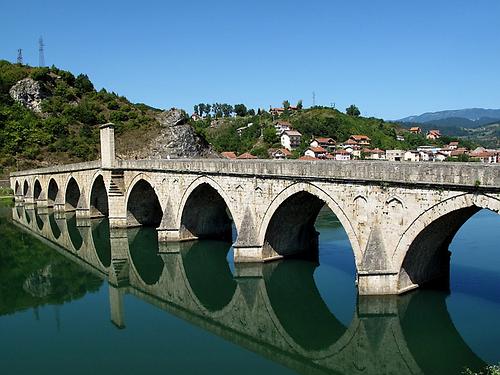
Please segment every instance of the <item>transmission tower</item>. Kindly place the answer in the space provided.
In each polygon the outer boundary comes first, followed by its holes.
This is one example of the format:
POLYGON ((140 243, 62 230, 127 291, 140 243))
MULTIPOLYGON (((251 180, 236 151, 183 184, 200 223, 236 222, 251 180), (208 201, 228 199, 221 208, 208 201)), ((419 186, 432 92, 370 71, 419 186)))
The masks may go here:
POLYGON ((45 65, 44 50, 44 46, 45 46, 43 42, 43 38, 41 36, 39 39, 39 67, 44 67, 45 65))
POLYGON ((313 107, 317 106, 316 105, 316 95, 314 91, 313 90, 312 95, 313 107))
POLYGON ((23 60, 22 49, 18 49, 17 62, 17 63, 22 65, 23 64, 23 60))

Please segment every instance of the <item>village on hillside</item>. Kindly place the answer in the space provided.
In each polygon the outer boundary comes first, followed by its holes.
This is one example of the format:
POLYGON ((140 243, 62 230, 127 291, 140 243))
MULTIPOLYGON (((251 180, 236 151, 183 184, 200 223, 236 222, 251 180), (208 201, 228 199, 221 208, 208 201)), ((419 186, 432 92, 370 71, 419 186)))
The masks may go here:
MULTIPOLYGON (((338 142, 332 138, 316 136, 309 139, 309 146, 298 160, 329 160, 346 161, 355 159, 424 162, 463 161, 464 159, 486 163, 500 163, 500 149, 487 149, 483 147, 478 147, 472 150, 460 146, 458 141, 452 141, 444 147, 428 145, 423 145, 411 150, 393 149, 385 150, 371 147, 371 140, 367 135, 359 134, 353 134, 348 139, 338 142)), ((300 146, 304 136, 294 128, 290 122, 281 120, 274 121, 274 126, 282 147, 268 149, 269 158, 279 160, 292 158, 292 152, 300 146)), ((257 157, 249 153, 244 153, 238 156, 233 150, 220 153, 224 157, 230 159, 257 159, 257 157)), ((425 133, 426 140, 433 141, 441 138, 441 132, 435 128, 425 133)), ((411 127, 407 132, 421 135, 423 130, 419 127, 411 127)), ((280 108, 270 110, 274 115, 280 115, 280 108)), ((398 134, 396 139, 404 142, 404 135, 398 134)), ((245 130, 242 128, 237 131, 245 130)))

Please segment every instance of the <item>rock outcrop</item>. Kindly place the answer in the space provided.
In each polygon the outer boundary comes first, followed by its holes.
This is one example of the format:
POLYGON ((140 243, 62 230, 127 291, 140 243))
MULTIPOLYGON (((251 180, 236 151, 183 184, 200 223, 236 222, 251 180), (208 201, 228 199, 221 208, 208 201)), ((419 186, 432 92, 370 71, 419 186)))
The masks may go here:
POLYGON ((148 141, 143 143, 138 149, 130 149, 118 151, 118 156, 123 158, 142 159, 160 159, 183 158, 215 158, 219 157, 218 155, 205 140, 198 136, 194 130, 187 122, 187 117, 184 111, 174 108, 170 110, 161 112, 157 117, 159 125, 152 134, 148 137, 148 141))
POLYGON ((17 82, 9 91, 10 96, 17 102, 37 113, 42 113, 41 104, 42 101, 45 97, 42 88, 39 82, 36 81, 31 78, 26 78, 17 82))

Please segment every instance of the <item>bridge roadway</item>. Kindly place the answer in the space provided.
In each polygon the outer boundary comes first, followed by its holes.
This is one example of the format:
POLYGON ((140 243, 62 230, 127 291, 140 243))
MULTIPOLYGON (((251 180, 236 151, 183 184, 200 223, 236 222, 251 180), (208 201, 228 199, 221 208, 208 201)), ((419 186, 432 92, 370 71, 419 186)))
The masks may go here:
POLYGON ((91 226, 77 227, 74 213, 40 214, 36 211, 20 206, 13 208, 12 219, 23 230, 47 244, 63 255, 98 277, 109 282, 109 297, 111 320, 118 328, 125 328, 124 295, 129 294, 134 296, 236 344, 304 374, 416 374, 431 373, 450 374, 460 373, 464 368, 481 369, 486 365, 465 343, 455 328, 446 308, 445 293, 421 294, 417 292, 401 296, 360 296, 352 320, 347 326, 340 322, 324 303, 313 278, 315 264, 307 261, 308 267, 297 267, 297 262, 245 263, 236 264, 233 276, 225 259, 230 244, 221 242, 186 242, 166 247, 158 246, 155 232, 148 228, 132 229, 110 229, 105 220, 94 220, 91 226), (209 262, 199 262, 206 258, 206 251, 210 251, 216 259, 209 262))
POLYGON ((11 173, 10 181, 18 203, 42 212, 51 208, 57 211, 76 211, 78 226, 90 225, 92 218, 108 216, 112 228, 151 226, 157 228, 160 242, 172 243, 206 238, 231 239, 233 225, 236 230, 236 240, 233 245, 235 262, 259 263, 294 256, 317 256, 319 235, 313 225, 320 209, 326 204, 335 214, 345 230, 352 246, 357 270, 357 284, 360 295, 400 294, 428 283, 448 280, 450 256, 448 246, 461 225, 481 208, 500 212, 500 166, 476 163, 415 163, 376 161, 337 162, 333 161, 195 160, 117 160, 114 151, 114 128, 111 123, 101 126, 101 161, 59 166, 11 173))

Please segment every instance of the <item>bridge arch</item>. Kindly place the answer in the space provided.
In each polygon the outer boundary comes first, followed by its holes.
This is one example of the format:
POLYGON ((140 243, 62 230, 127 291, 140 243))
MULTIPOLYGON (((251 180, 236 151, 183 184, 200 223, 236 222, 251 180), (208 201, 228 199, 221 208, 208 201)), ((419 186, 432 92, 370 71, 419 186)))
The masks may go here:
POLYGON ((487 209, 500 214, 500 200, 484 194, 475 194, 465 193, 444 200, 426 210, 413 221, 406 229, 400 239, 392 257, 393 264, 399 273, 397 290, 401 293, 413 289, 430 282, 439 280, 449 282, 449 269, 450 255, 448 247, 458 231, 467 220, 482 209, 487 209))
POLYGON ((20 186, 19 180, 16 179, 15 184, 15 195, 21 195, 20 186))
POLYGON ((58 184, 57 183, 54 178, 51 178, 48 185, 47 192, 48 204, 49 206, 53 206, 55 204, 58 199, 60 193, 58 184))
POLYGON ((102 174, 98 172, 94 177, 91 184, 88 206, 90 209, 90 218, 107 217, 109 214, 109 207, 107 190, 105 185, 104 178, 102 174))
POLYGON ((231 207, 231 201, 223 189, 213 180, 205 176, 201 176, 191 183, 183 195, 177 215, 177 226, 179 229, 180 240, 199 239, 206 238, 231 240, 232 232, 232 221, 237 222, 234 219, 235 209, 231 207))
POLYGON ((150 226, 156 228, 160 225, 163 215, 162 208, 157 191, 153 182, 146 174, 138 174, 130 184, 126 196, 127 226, 150 226))
POLYGON ((316 233, 314 229, 314 223, 321 208, 325 205, 334 213, 342 225, 349 239, 354 255, 356 267, 360 264, 362 257, 360 246, 351 222, 341 206, 326 192, 320 188, 310 183, 294 183, 283 190, 275 197, 267 209, 259 229, 259 243, 263 244, 265 253, 269 252, 268 256, 275 255, 286 256, 298 252, 295 243, 300 242, 306 246, 316 233), (279 217, 287 217, 287 221, 280 221, 279 217))
POLYGON ((70 176, 66 183, 65 192, 65 210, 69 212, 70 211, 74 211, 77 209, 81 196, 81 190, 79 184, 73 176, 70 176))
POLYGON ((40 182, 39 179, 35 179, 34 185, 33 188, 33 195, 35 200, 39 199, 42 193, 42 187, 40 182))

